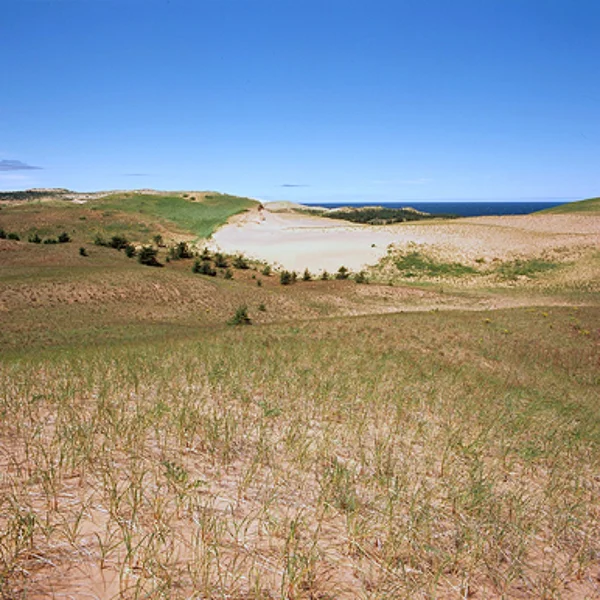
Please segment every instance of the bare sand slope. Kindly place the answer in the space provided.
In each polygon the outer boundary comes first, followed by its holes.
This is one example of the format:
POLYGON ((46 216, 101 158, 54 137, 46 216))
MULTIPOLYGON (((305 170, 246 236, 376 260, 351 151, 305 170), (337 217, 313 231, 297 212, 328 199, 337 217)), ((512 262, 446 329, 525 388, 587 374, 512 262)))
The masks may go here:
POLYGON ((376 263, 385 254, 390 243, 401 249, 419 246, 436 254, 457 261, 472 262, 479 258, 488 260, 540 255, 553 249, 571 253, 590 246, 600 247, 600 216, 585 214, 508 216, 468 218, 449 221, 426 221, 374 227, 293 212, 271 212, 268 205, 263 209, 255 209, 236 217, 213 235, 213 246, 229 253, 242 252, 251 257, 278 264, 289 269, 301 270, 307 267, 313 271, 336 270, 342 265, 354 270, 376 263))

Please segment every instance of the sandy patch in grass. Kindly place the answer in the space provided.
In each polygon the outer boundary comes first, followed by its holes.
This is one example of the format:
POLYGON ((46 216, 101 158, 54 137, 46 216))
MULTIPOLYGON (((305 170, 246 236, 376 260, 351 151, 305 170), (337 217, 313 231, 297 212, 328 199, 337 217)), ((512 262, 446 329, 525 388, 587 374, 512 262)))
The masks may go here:
POLYGON ((471 263, 478 259, 493 260, 508 260, 519 257, 536 256, 553 250, 568 256, 585 248, 600 246, 600 216, 572 214, 560 215, 535 215, 467 218, 449 221, 431 221, 375 227, 291 212, 271 212, 267 206, 264 210, 256 209, 236 217, 213 235, 213 244, 225 252, 242 252, 252 257, 280 265, 288 269, 337 270, 342 264, 354 271, 376 263, 386 254, 389 244, 401 249, 422 246, 439 256, 462 262, 471 263))

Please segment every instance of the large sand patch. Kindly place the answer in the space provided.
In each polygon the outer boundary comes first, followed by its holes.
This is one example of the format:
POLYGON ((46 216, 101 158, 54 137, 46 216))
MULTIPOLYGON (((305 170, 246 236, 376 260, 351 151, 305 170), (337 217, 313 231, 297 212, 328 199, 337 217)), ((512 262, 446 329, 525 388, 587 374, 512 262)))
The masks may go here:
POLYGON ((271 212, 267 204, 264 210, 256 209, 238 216, 213 235, 213 244, 226 253, 241 252, 251 257, 277 264, 289 269, 318 271, 323 269, 334 271, 342 265, 355 270, 374 264, 385 255, 390 244, 402 249, 421 246, 447 258, 467 262, 482 258, 488 260, 540 255, 548 251, 559 250, 569 253, 590 246, 600 247, 600 216, 586 214, 509 216, 468 218, 448 221, 428 221, 381 226, 358 225, 343 221, 292 212, 271 212))

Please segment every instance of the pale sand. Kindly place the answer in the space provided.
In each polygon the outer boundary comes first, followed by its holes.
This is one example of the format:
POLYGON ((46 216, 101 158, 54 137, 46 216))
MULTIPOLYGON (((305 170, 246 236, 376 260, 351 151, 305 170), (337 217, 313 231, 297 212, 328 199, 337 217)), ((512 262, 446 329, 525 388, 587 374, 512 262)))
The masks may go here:
POLYGON ((389 244, 401 249, 418 248, 443 258, 469 263, 479 259, 492 260, 541 255, 550 252, 574 253, 584 248, 600 247, 600 216, 589 214, 539 215, 465 218, 448 221, 425 221, 384 226, 355 225, 348 222, 289 212, 270 212, 267 204, 264 210, 256 209, 235 217, 213 235, 213 247, 227 253, 243 253, 247 256, 299 271, 308 268, 315 273, 321 270, 335 271, 342 265, 354 271, 376 263, 386 254, 389 244))

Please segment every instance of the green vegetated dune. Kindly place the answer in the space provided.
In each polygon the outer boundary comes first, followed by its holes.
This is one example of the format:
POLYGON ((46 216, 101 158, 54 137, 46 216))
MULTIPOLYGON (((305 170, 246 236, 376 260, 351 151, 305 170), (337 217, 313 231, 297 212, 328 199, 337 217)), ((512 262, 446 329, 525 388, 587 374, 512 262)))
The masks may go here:
POLYGON ((393 266, 411 280, 405 285, 361 285, 349 278, 298 277, 284 286, 279 272, 242 257, 220 256, 186 244, 251 203, 245 199, 191 193, 172 196, 130 195, 101 198, 79 205, 57 200, 1 206, 0 228, 23 238, 0 240, 0 597, 202 598, 595 598, 598 591, 600 541, 600 414, 597 400, 600 383, 600 307, 597 294, 584 286, 562 292, 539 287, 539 280, 556 272, 546 265, 517 264, 504 278, 520 277, 520 287, 453 289, 452 278, 472 276, 454 263, 438 263, 415 253, 396 258, 393 266), (147 267, 110 244, 113 236, 153 247, 161 268, 147 267), (443 286, 419 280, 419 273, 446 279, 443 286), (73 241, 44 244, 65 230, 73 241), (485 309, 493 302, 513 308, 485 309), (26 241, 36 231, 42 243, 26 241), (106 245, 92 243, 100 232, 106 245))
POLYGON ((540 211, 535 214, 566 214, 577 213, 596 212, 600 212, 600 198, 593 198, 569 203, 540 211))

